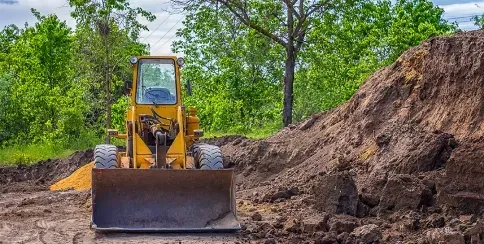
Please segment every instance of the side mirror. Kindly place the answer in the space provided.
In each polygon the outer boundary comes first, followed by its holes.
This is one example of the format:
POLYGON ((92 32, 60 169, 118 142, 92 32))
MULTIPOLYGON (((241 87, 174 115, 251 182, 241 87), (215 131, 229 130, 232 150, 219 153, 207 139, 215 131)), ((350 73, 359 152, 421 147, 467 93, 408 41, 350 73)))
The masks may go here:
POLYGON ((187 80, 185 84, 185 88, 189 96, 193 95, 192 94, 192 89, 190 80, 187 80))
POLYGON ((132 82, 130 80, 126 80, 125 82, 124 93, 125 95, 129 95, 132 87, 132 82))

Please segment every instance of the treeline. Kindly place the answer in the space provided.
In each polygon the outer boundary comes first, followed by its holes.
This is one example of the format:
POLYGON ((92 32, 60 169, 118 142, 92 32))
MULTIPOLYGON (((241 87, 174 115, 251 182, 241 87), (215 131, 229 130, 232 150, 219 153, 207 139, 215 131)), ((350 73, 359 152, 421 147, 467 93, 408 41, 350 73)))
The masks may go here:
MULTIPOLYGON (((262 29, 281 38, 283 42, 288 39, 287 12, 290 3, 284 0, 251 1, 241 4, 245 1, 209 0, 188 1, 178 0, 177 3, 183 7, 187 14, 184 28, 177 33, 183 39, 174 43, 175 51, 185 54, 187 64, 183 72, 184 78, 191 80, 194 87, 194 96, 187 99, 186 103, 199 108, 201 120, 209 130, 224 131, 240 133, 265 128, 279 129, 282 125, 283 93, 286 50, 269 36, 259 31, 262 29)), ((330 109, 348 100, 358 88, 363 80, 379 68, 395 61, 402 52, 428 38, 433 36, 453 33, 456 29, 455 25, 442 19, 443 10, 426 0, 334 1, 301 1, 292 1, 294 8, 303 7, 301 12, 307 13, 316 8, 311 16, 305 19, 303 42, 297 56, 295 65, 293 121, 299 121, 313 113, 330 109), (329 3, 321 8, 317 8, 319 3, 329 3)), ((301 16, 293 14, 292 18, 295 29, 301 16)))
POLYGON ((124 81, 132 79, 131 67, 128 61, 130 56, 148 54, 147 47, 138 40, 139 31, 147 28, 138 22, 137 17, 145 17, 149 20, 153 20, 154 16, 144 10, 130 7, 128 1, 77 1, 68 1, 73 10, 72 15, 77 21, 76 29, 72 29, 55 15, 44 16, 33 8, 31 11, 38 21, 33 25, 26 24, 22 27, 11 25, 5 27, 0 33, 0 147, 30 144, 52 144, 59 148, 77 148, 100 142, 105 134, 105 128, 108 121, 108 110, 113 109, 111 126, 122 129, 128 101, 123 95, 124 81))
MULTIPOLYGON (((128 59, 132 55, 148 54, 148 47, 140 41, 139 32, 147 28, 138 21, 141 17, 153 22, 154 16, 142 9, 131 7, 128 1, 68 0, 78 25, 73 30, 55 15, 44 16, 32 9, 38 23, 21 27, 12 25, 5 27, 0 33, 0 147, 37 143, 50 143, 68 146, 91 139, 99 141, 105 134, 106 124, 122 130, 128 100, 122 94, 124 80, 133 79, 128 59)), ((254 132, 267 133, 282 127, 283 92, 287 50, 249 24, 255 24, 283 38, 288 28, 285 17, 288 7, 283 0, 250 1, 245 10, 251 23, 241 21, 228 7, 227 3, 237 3, 241 1, 207 0, 176 0, 175 5, 182 7, 186 16, 184 27, 176 33, 181 40, 174 42, 173 51, 184 54, 187 64, 182 70, 183 80, 190 80, 193 87, 193 96, 185 96, 185 105, 197 107, 204 127, 207 131, 241 133, 254 132)), ((314 11, 301 28, 303 38, 296 56, 294 68, 293 121, 299 121, 313 113, 332 108, 348 100, 366 77, 382 66, 392 63, 405 50, 430 37, 455 32, 456 26, 442 19, 443 10, 426 0, 400 0, 394 3, 389 0, 335 1, 314 11)), ((299 0, 294 2, 303 9, 320 2, 299 0)))

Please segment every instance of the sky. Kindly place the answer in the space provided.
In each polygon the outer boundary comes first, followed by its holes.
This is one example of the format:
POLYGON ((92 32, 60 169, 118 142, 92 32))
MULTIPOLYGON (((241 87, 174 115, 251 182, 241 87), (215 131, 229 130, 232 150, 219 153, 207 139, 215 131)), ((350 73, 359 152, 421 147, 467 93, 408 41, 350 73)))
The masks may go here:
MULTIPOLYGON (((176 30, 183 27, 183 14, 171 13, 165 11, 171 7, 166 3, 170 0, 131 0, 131 5, 135 7, 140 7, 151 12, 157 17, 154 22, 141 21, 148 26, 149 31, 141 31, 140 40, 145 43, 150 44, 150 49, 152 55, 172 55, 171 46, 172 42, 177 39, 175 35, 176 30)), ((0 0, 0 29, 7 25, 12 24, 19 26, 23 26, 25 22, 33 24, 36 20, 30 12, 30 8, 34 8, 44 15, 54 13, 61 19, 66 21, 69 26, 75 27, 75 20, 70 17, 70 9, 66 0, 0 0)), ((444 17, 450 21, 459 23, 460 28, 466 30, 470 30, 476 28, 470 18, 474 15, 481 15, 484 11, 484 0, 471 1, 467 0, 433 0, 432 2, 445 10, 444 17)))

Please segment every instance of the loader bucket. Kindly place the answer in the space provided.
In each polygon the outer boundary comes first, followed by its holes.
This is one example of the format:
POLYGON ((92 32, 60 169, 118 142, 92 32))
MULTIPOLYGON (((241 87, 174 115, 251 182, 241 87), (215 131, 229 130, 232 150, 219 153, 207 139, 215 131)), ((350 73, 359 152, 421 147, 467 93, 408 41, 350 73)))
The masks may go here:
POLYGON ((222 231, 234 231, 240 229, 240 225, 237 220, 235 206, 233 169, 213 170, 183 170, 161 169, 92 169, 92 228, 101 231, 175 232, 222 231))

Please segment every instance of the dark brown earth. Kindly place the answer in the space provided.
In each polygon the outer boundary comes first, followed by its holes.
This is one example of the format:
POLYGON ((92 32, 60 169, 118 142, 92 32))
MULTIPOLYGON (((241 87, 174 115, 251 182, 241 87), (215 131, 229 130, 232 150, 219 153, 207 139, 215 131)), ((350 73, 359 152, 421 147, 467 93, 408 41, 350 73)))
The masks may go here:
POLYGON ((30 224, 32 219, 57 218, 62 222, 71 217, 77 225, 63 224, 72 227, 73 231, 62 230, 65 236, 75 236, 78 231, 85 241, 110 241, 173 242, 186 239, 191 242, 332 243, 484 243, 484 31, 475 31, 444 37, 433 38, 407 51, 393 64, 378 71, 368 78, 351 100, 335 109, 315 115, 300 123, 290 126, 263 140, 252 140, 238 136, 208 139, 207 142, 221 146, 225 159, 225 166, 235 168, 237 173, 237 207, 243 230, 232 235, 214 236, 149 236, 145 239, 131 235, 123 239, 97 237, 88 230, 89 214, 85 193, 55 193, 41 191, 52 181, 64 177, 81 165, 87 163, 92 156, 74 156, 70 159, 44 162, 29 168, 0 168, 0 188, 3 192, 0 202, 0 213, 10 218, 0 218, 0 236, 20 235, 5 227, 9 224, 28 226, 29 231, 35 234, 35 225, 30 224), (41 206, 51 212, 38 217, 20 214, 26 206, 41 206), (61 212, 49 210, 61 204, 71 212, 61 212))
POLYGON ((68 176, 78 168, 86 164, 92 160, 93 156, 93 150, 88 150, 86 151, 82 151, 76 152, 67 158, 63 159, 49 159, 30 166, 21 166, 4 168, 0 168, 0 193, 30 191, 47 190, 49 186, 59 180, 68 176))

